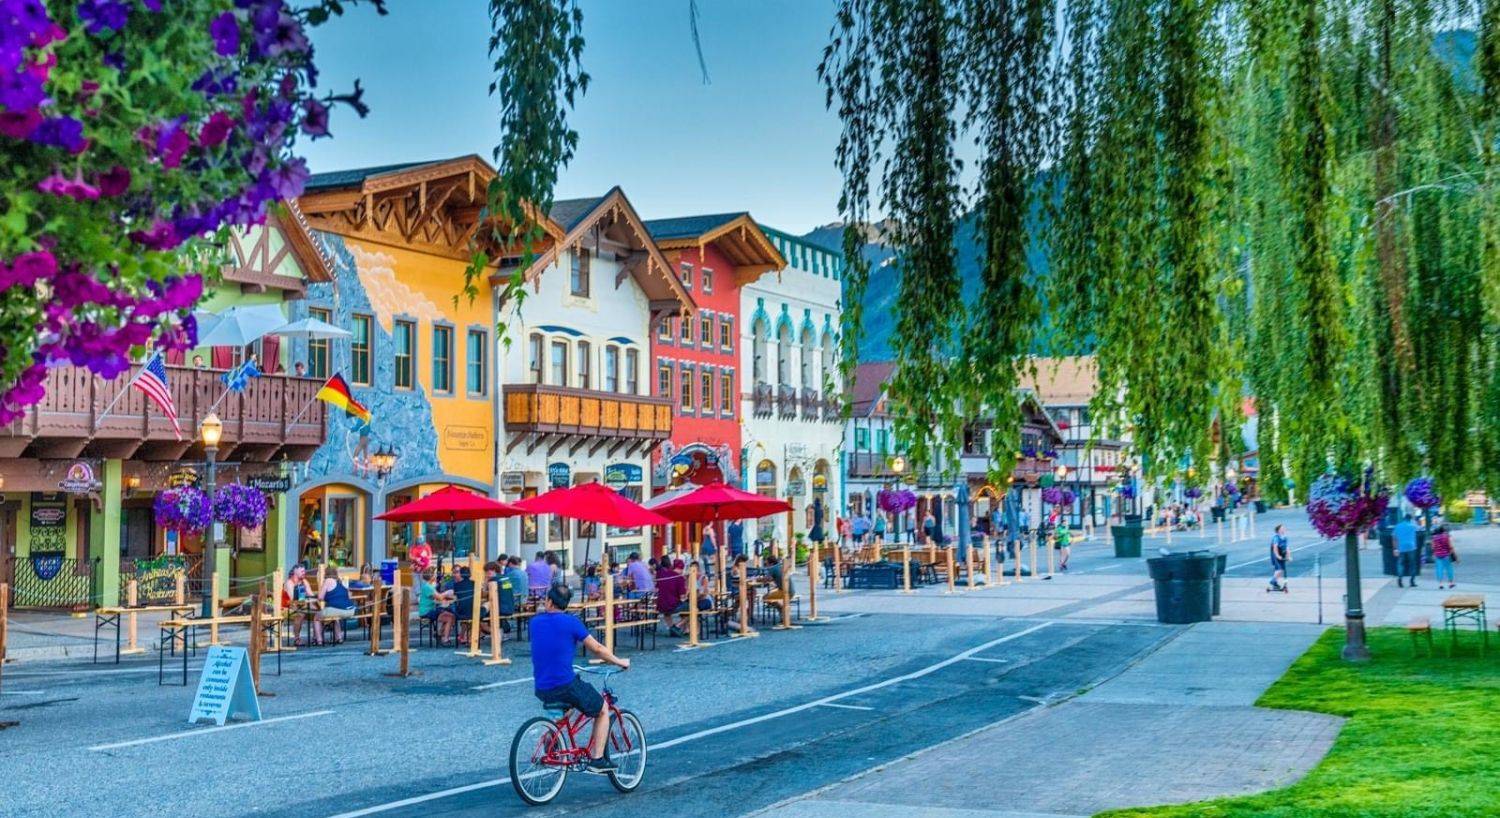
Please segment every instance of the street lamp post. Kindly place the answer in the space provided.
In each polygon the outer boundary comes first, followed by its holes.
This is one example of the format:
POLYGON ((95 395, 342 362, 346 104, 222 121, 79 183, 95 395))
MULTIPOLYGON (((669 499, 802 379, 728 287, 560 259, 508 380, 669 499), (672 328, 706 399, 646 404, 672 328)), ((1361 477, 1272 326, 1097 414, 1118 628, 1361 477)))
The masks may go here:
MULTIPOLYGON (((219 522, 211 520, 208 535, 209 539, 203 550, 202 578, 203 582, 201 615, 206 618, 213 618, 216 602, 213 595, 214 584, 213 579, 216 571, 220 536, 219 522)), ((215 491, 217 451, 222 434, 222 423, 215 413, 210 412, 200 423, 200 434, 204 445, 206 464, 204 485, 211 506, 215 491)))

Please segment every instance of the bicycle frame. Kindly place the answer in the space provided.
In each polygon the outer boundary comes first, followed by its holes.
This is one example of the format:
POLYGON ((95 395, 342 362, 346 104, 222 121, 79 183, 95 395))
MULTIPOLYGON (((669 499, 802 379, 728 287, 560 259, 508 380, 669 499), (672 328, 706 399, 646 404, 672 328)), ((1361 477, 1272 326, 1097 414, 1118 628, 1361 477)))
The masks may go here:
MULTIPOLYGON (((563 767, 573 771, 581 770, 589 761, 588 740, 580 742, 580 738, 592 727, 595 717, 571 708, 553 723, 568 737, 569 747, 541 746, 537 748, 540 754, 539 763, 553 767, 563 767)), ((618 727, 621 723, 621 716, 613 693, 606 686, 601 692, 610 716, 610 730, 607 747, 613 752, 624 753, 631 751, 630 738, 618 727)), ((552 744, 551 733, 542 743, 552 744)))

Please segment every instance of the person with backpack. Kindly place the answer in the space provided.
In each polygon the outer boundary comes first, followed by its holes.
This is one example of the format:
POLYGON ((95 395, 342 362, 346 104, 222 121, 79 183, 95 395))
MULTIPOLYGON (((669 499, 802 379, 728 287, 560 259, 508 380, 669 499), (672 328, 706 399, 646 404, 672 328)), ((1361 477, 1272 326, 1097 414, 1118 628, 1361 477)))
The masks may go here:
POLYGON ((1457 561, 1458 557, 1452 545, 1451 535, 1445 525, 1437 528, 1432 539, 1432 554, 1435 563, 1434 574, 1439 589, 1444 588, 1445 577, 1447 582, 1446 588, 1451 589, 1455 587, 1455 579, 1453 564, 1457 561))

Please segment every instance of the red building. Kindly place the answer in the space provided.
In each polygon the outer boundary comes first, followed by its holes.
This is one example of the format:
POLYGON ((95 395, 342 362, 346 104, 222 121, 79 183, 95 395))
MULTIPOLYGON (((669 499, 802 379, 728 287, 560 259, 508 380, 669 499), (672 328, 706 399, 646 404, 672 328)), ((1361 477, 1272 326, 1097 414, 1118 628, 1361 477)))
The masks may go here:
MULTIPOLYGON (((742 380, 739 351, 743 330, 740 313, 740 286, 785 266, 786 262, 747 212, 648 220, 645 225, 700 309, 692 318, 671 317, 658 326, 650 345, 655 380, 653 394, 672 398, 676 413, 671 440, 658 448, 651 479, 654 494, 689 484, 719 481, 740 484, 742 380)), ((676 531, 675 543, 686 543, 697 531, 676 531)))

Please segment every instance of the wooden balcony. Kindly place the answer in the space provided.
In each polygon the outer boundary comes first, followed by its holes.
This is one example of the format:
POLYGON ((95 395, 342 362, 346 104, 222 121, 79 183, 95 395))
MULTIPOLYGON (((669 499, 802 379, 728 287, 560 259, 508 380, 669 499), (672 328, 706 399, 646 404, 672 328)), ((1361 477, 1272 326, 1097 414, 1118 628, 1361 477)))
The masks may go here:
POLYGON ((850 455, 848 464, 849 472, 847 477, 869 479, 873 478, 886 479, 897 479, 900 475, 889 467, 889 462, 891 455, 874 452, 855 452, 850 455))
POLYGON ((528 454, 540 446, 546 446, 547 455, 568 444, 570 456, 586 445, 591 456, 607 445, 610 457, 624 447, 627 456, 648 450, 671 437, 672 409, 670 400, 662 397, 624 394, 536 384, 510 384, 503 388, 505 427, 508 453, 524 443, 528 454))
POLYGON ((221 371, 169 366, 167 379, 177 410, 183 438, 179 440, 166 416, 141 391, 127 386, 141 369, 139 365, 110 382, 77 367, 59 367, 49 371, 46 397, 18 420, 0 428, 0 458, 60 458, 95 457, 159 461, 201 458, 202 448, 197 439, 200 421, 212 408, 224 424, 218 459, 260 462, 309 459, 326 438, 326 404, 313 398, 323 381, 278 375, 252 378, 244 391, 225 395, 221 371), (119 399, 106 416, 105 410, 118 395, 119 399))

